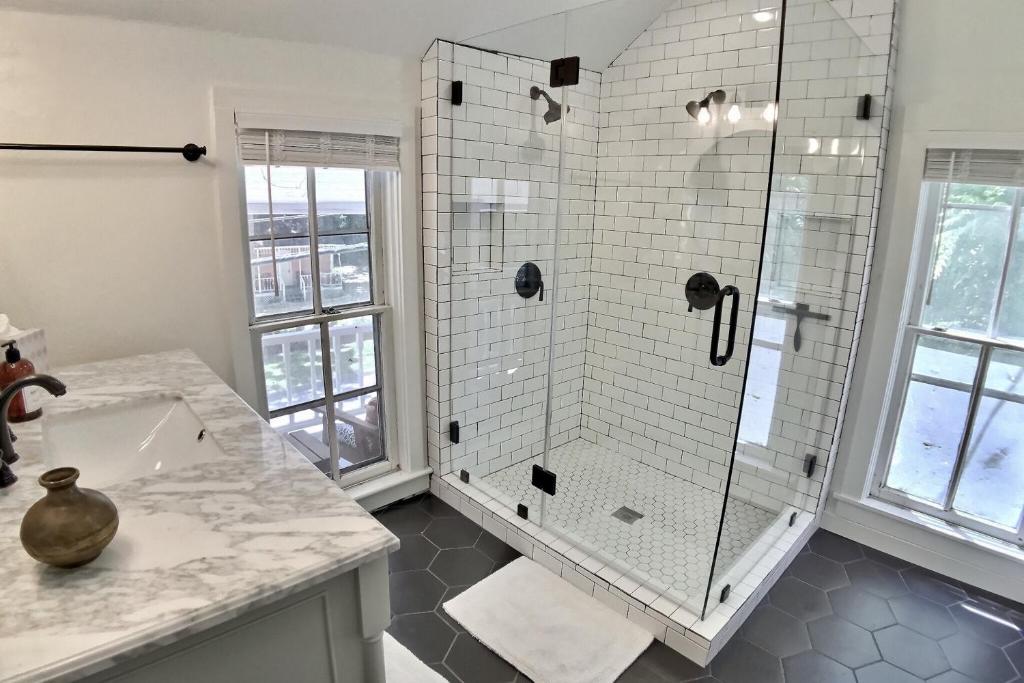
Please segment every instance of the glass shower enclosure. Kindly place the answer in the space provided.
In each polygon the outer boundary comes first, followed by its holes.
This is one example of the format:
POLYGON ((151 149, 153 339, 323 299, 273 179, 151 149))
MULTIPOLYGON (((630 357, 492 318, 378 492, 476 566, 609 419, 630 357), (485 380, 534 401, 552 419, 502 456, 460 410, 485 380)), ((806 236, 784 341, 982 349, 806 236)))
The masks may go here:
POLYGON ((611 0, 456 43, 437 41, 424 58, 424 226, 431 463, 436 473, 587 577, 607 583, 664 621, 713 637, 814 525, 836 430, 862 293, 878 178, 889 47, 869 49, 862 23, 825 2, 611 0))

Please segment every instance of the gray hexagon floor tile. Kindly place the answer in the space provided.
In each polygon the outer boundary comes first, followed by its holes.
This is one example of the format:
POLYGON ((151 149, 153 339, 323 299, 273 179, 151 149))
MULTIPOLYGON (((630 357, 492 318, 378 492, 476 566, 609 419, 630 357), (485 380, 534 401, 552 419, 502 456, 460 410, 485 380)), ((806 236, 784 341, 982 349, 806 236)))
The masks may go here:
POLYGON ((733 638, 716 657, 711 664, 711 672, 724 683, 750 683, 754 681, 761 683, 784 683, 781 662, 779 658, 755 646, 744 639, 733 638))
POLYGON ((495 562, 498 568, 506 564, 519 557, 520 553, 499 539, 484 530, 474 547, 495 562))
POLYGON ((395 616, 387 630, 397 640, 423 661, 431 664, 441 661, 447 653, 456 635, 436 614, 430 612, 395 616))
POLYGON ((807 626, 814 649, 851 668, 861 667, 881 659, 880 653, 870 632, 838 616, 832 615, 810 622, 807 626))
POLYGON ((394 614, 404 614, 430 611, 435 608, 445 590, 445 585, 432 574, 424 570, 413 570, 391 574, 390 581, 391 609, 394 614))
POLYGON ((429 570, 447 585, 471 585, 481 580, 490 574, 494 564, 493 560, 474 548, 459 548, 440 551, 429 566, 429 570))
POLYGON ((456 638, 444 662, 464 683, 511 683, 517 676, 517 670, 483 645, 468 633, 461 633, 456 638))
POLYGON ((931 678, 951 668, 946 656, 936 642, 902 625, 895 625, 879 631, 874 634, 884 660, 920 678, 931 678))
POLYGON ((892 665, 887 662, 878 662, 856 670, 856 675, 857 683, 924 683, 924 680, 892 665))
POLYGON ((426 569, 430 564, 439 551, 437 547, 420 534, 400 537, 401 547, 389 556, 389 569, 390 573, 418 569, 426 569))
POLYGON ((841 564, 815 554, 810 553, 798 555, 791 564, 786 573, 800 579, 806 583, 827 591, 849 585, 849 580, 845 571, 841 564))
POLYGON ((972 635, 981 640, 1000 647, 1008 645, 1021 639, 1021 632, 1013 622, 1006 618, 1005 609, 995 609, 989 605, 978 601, 969 600, 949 607, 949 611, 961 630, 972 635))
POLYGON ((855 683, 854 674, 849 668, 815 651, 808 651, 795 656, 786 658, 782 660, 786 683, 821 683, 826 681, 830 683, 855 683))
POLYGON ((900 572, 910 592, 945 606, 949 606, 967 599, 966 593, 960 588, 952 585, 946 581, 942 577, 920 567, 911 567, 900 572))
POLYGON ((1024 674, 1024 640, 1015 643, 1004 648, 1004 651, 1007 657, 1020 674, 1024 674))
POLYGON ((457 517, 462 515, 457 510, 435 496, 428 495, 422 497, 419 501, 418 507, 424 511, 432 517, 457 517))
POLYGON ((909 592, 898 571, 869 559, 851 562, 845 566, 846 571, 852 585, 874 593, 880 597, 887 598, 893 598, 909 592))
POLYGON ((979 683, 974 679, 969 677, 962 673, 955 670, 951 670, 929 680, 928 683, 979 683))
POLYGON ((821 529, 809 542, 810 549, 814 552, 829 559, 842 563, 848 562, 864 558, 863 550, 861 545, 853 541, 833 533, 821 529))
MULTIPOLYGON (((701 668, 657 642, 620 677, 620 683, 800 683, 923 683, 1020 683, 1016 665, 1024 665, 1024 641, 1017 630, 1024 617, 990 596, 917 567, 894 569, 905 564, 820 529, 741 629, 707 668, 701 668), (953 634, 938 641, 936 637, 953 629, 953 634)), ((393 620, 388 632, 449 680, 459 683, 480 680, 530 682, 475 640, 444 613, 442 603, 467 588, 447 581, 476 582, 519 554, 431 495, 400 504, 378 515, 402 536, 403 550, 391 557, 393 620), (426 560, 431 569, 419 568, 426 560)), ((659 555, 667 565, 693 541, 652 537, 643 532, 633 537, 620 534, 615 540, 637 565, 652 567, 651 558, 659 555)), ((698 534, 694 520, 681 519, 681 527, 698 534)), ((663 568, 669 581, 680 568, 663 568)))
POLYGON ((410 534, 420 534, 430 522, 432 518, 422 510, 415 506, 409 506, 394 507, 377 514, 377 519, 394 534, 400 536, 410 534))
POLYGON ((423 532, 425 537, 441 549, 447 549, 465 547, 472 547, 480 537, 483 529, 467 518, 461 517, 436 518, 431 521, 423 532))
POLYGON ((857 625, 870 631, 881 629, 896 623, 895 617, 887 601, 874 594, 856 587, 847 587, 828 592, 828 597, 835 613, 857 625))
POLYGON ((800 620, 773 606, 768 605, 757 607, 742 627, 742 636, 753 644, 778 657, 785 657, 794 655, 811 648, 811 643, 804 625, 800 620))
POLYGON ((805 583, 794 577, 787 576, 780 579, 770 591, 769 596, 772 605, 803 621, 807 621, 828 615, 832 610, 827 596, 824 591, 805 583))
POLYGON ((958 631, 956 624, 946 608, 917 595, 909 594, 889 600, 889 603, 898 622, 932 639, 938 640, 954 634, 958 631))
POLYGON ((976 639, 964 632, 941 641, 941 647, 954 669, 981 683, 1005 683, 1016 678, 1018 674, 1002 650, 992 645, 976 639))

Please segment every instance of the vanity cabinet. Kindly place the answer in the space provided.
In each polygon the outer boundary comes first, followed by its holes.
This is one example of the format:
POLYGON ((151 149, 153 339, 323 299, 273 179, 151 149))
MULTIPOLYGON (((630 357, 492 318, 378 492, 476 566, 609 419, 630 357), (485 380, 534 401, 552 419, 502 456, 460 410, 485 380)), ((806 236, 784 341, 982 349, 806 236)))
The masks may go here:
POLYGON ((387 557, 382 557, 270 604, 243 612, 226 622, 194 633, 172 643, 87 677, 87 682, 146 683, 169 683, 181 681, 189 683, 385 683, 382 634, 390 619, 387 557))

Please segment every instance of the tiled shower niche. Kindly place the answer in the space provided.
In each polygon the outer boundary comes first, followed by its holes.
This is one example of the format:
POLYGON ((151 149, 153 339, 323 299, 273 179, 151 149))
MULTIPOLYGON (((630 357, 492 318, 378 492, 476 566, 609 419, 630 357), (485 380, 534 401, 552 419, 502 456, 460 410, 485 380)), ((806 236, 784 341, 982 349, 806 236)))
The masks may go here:
MULTIPOLYGON (((654 632, 659 639, 699 662, 713 656, 769 586, 781 563, 813 529, 843 411, 869 270, 886 134, 894 31, 894 1, 787 2, 784 25, 780 6, 752 0, 675 1, 603 69, 584 67, 578 86, 548 89, 548 62, 438 40, 423 59, 423 224, 428 370, 429 452, 435 492, 514 546, 654 632), (742 292, 734 359, 721 368, 709 364, 712 311, 687 311, 684 283, 699 270, 742 292), (525 262, 537 264, 548 286, 544 301, 519 297, 512 282, 525 262), (720 87, 728 99, 708 125, 693 120, 684 105, 720 87), (544 124, 545 102, 528 97, 536 84, 570 107, 556 123, 544 124), (559 492, 548 498, 529 483, 534 463, 558 474, 559 492), (871 120, 856 119, 858 96, 870 93, 874 100, 871 120), (464 104, 450 104, 451 82, 463 80, 464 104), (554 309, 553 372, 548 378, 548 347, 554 309), (449 439, 450 422, 460 423, 460 442, 449 439), (560 219, 558 260, 554 260, 556 219, 560 219), (549 387, 552 420, 544 421, 549 387), (559 188, 559 141, 564 156, 559 188)), ((572 14, 564 17, 567 35, 587 31, 572 14)))

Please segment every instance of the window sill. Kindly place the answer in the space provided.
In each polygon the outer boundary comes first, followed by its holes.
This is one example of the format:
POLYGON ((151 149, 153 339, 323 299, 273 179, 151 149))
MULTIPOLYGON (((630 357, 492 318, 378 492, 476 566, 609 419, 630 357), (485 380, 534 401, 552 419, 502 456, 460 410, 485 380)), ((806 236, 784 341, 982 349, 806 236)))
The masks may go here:
POLYGON ((1009 542, 947 522, 936 517, 871 497, 859 499, 842 494, 834 494, 833 498, 838 502, 851 505, 883 515, 891 519, 916 526, 927 531, 938 534, 954 542, 962 544, 974 549, 997 554, 1003 557, 1024 563, 1024 550, 1009 542))

